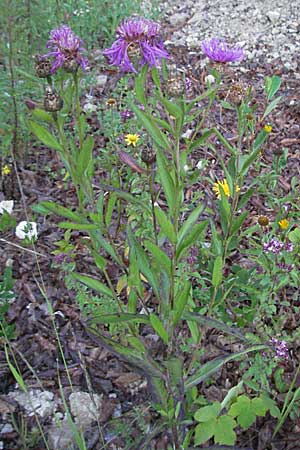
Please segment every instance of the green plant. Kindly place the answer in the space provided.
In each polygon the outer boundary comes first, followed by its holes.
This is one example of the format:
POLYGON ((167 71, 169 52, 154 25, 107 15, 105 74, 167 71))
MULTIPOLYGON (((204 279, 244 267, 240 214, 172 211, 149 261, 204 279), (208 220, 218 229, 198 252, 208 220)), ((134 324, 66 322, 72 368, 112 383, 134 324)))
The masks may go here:
POLYGON ((15 298, 15 293, 13 292, 13 288, 14 282, 12 274, 12 269, 9 265, 4 269, 3 278, 0 282, 0 337, 2 338, 4 337, 8 339, 14 339, 15 335, 14 331, 15 327, 12 323, 11 325, 7 323, 5 316, 9 310, 10 304, 15 298))
MULTIPOLYGON (((78 67, 71 73, 62 71, 52 79, 63 106, 54 112, 33 108, 28 122, 29 128, 43 144, 57 151, 76 189, 78 207, 74 210, 53 202, 43 202, 33 208, 38 213, 59 215, 63 220, 57 225, 67 231, 64 241, 58 242, 59 251, 77 253, 70 243, 71 231, 80 232, 84 238, 81 243, 96 262, 92 274, 75 272, 73 260, 69 269, 68 284, 73 279, 77 298, 88 315, 86 326, 100 343, 140 371, 146 377, 154 407, 161 417, 161 424, 171 432, 173 449, 188 448, 196 430, 194 441, 197 445, 213 437, 217 443, 233 445, 236 440, 235 429, 238 425, 245 429, 253 424, 257 416, 264 416, 267 411, 276 414, 274 402, 259 391, 255 396, 228 393, 224 400, 198 409, 199 401, 194 389, 209 381, 213 383, 213 376, 228 362, 239 361, 253 353, 270 351, 269 336, 262 333, 254 344, 240 329, 248 322, 241 319, 243 309, 238 311, 235 304, 241 291, 248 303, 249 322, 257 305, 257 292, 242 286, 246 277, 253 274, 253 269, 247 270, 240 266, 231 264, 233 253, 253 234, 242 229, 248 213, 245 208, 254 190, 247 183, 248 172, 258 159, 271 131, 265 120, 279 100, 273 99, 280 86, 278 76, 266 80, 266 109, 255 119, 256 110, 251 105, 251 89, 247 89, 238 104, 221 103, 223 110, 235 111, 237 139, 235 143, 229 142, 216 125, 209 126, 208 116, 221 88, 221 76, 215 71, 215 85, 193 100, 186 99, 183 92, 170 94, 167 68, 160 74, 156 67, 144 66, 134 78, 135 96, 130 103, 137 125, 141 128, 150 152, 146 155, 130 148, 121 156, 127 171, 122 171, 117 160, 111 152, 121 125, 114 111, 106 167, 109 173, 94 186, 93 179, 96 162, 93 156, 94 141, 79 102, 80 71, 78 67), (218 160, 224 174, 222 179, 209 181, 216 196, 215 210, 205 210, 205 204, 184 201, 190 177, 186 166, 192 151, 206 146, 218 160), (199 356, 206 356, 205 339, 209 328, 225 333, 229 345, 236 340, 242 343, 240 350, 227 353, 199 364, 199 356), (188 254, 197 244, 201 251, 203 269, 198 297, 192 295, 193 273, 186 268, 188 254), (162 350, 156 355, 143 337, 149 329, 158 336, 162 350), (132 210, 141 211, 146 224, 141 233, 141 223, 132 219, 132 210), (194 130, 190 138, 182 137, 186 125, 192 123, 194 130), (110 266, 118 269, 118 281, 111 276, 110 266), (96 292, 97 296, 88 297, 86 288, 96 292), (211 246, 200 246, 208 238, 211 246), (131 176, 135 183, 128 183, 131 176), (72 120, 74 128, 68 127, 72 120), (256 299, 250 299, 254 292, 256 299)), ((269 266, 267 252, 273 252, 262 239, 257 245, 260 258, 269 266)), ((261 301, 260 311, 272 316, 261 301)), ((276 295, 276 285, 271 290, 269 278, 267 290, 276 295)), ((279 246, 282 250, 289 242, 282 240, 279 246)))

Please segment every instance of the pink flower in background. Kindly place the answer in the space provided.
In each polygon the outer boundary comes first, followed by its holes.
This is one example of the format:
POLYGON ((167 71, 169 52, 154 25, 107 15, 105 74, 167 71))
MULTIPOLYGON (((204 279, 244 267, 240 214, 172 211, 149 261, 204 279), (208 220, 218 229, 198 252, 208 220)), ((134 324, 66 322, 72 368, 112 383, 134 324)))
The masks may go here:
POLYGON ((213 38, 208 41, 203 41, 201 45, 202 49, 206 56, 210 58, 212 61, 220 63, 232 62, 239 61, 245 57, 244 52, 242 48, 237 46, 230 48, 227 43, 223 40, 213 38))

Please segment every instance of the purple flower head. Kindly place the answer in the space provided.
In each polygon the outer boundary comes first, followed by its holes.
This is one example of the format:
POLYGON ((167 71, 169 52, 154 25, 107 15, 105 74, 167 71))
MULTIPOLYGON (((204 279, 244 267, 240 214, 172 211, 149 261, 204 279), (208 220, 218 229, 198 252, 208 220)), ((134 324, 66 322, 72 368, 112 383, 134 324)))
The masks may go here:
POLYGON ((284 248, 284 244, 283 242, 276 239, 277 238, 272 238, 268 243, 264 243, 263 245, 263 249, 266 253, 270 253, 279 254, 284 248))
POLYGON ((46 46, 48 48, 52 50, 44 57, 48 57, 50 56, 54 58, 51 70, 52 75, 58 68, 63 67, 67 70, 73 67, 76 70, 68 70, 71 71, 76 71, 79 65, 85 70, 89 61, 82 54, 85 50, 82 46, 82 41, 68 26, 64 25, 61 28, 55 29, 50 32, 50 38, 46 46))
POLYGON ((287 360, 289 358, 289 354, 288 347, 286 341, 281 341, 276 338, 272 338, 271 340, 270 338, 270 344, 274 346, 275 350, 275 355, 277 359, 283 359, 287 360))
POLYGON ((131 111, 127 109, 120 111, 120 115, 123 121, 125 122, 134 116, 134 113, 131 111))
POLYGON ((227 43, 223 40, 213 38, 208 41, 202 42, 201 46, 203 51, 207 57, 216 62, 221 63, 232 62, 239 61, 245 57, 244 52, 242 48, 238 47, 229 47, 227 43))
POLYGON ((149 64, 149 66, 156 66, 159 59, 169 57, 169 55, 163 47, 162 41, 159 35, 160 27, 156 22, 142 18, 138 18, 134 19, 128 19, 122 22, 117 29, 117 38, 110 48, 105 50, 103 53, 107 58, 111 65, 119 66, 124 72, 131 72, 138 73, 131 60, 135 56, 139 57, 138 65, 142 65, 149 64))

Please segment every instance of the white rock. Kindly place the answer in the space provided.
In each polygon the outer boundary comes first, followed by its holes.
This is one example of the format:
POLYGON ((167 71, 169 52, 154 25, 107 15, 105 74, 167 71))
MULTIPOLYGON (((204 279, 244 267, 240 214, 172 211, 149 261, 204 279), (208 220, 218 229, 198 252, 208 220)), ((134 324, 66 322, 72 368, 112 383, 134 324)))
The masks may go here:
POLYGON ((90 113, 98 111, 97 110, 97 106, 91 103, 87 103, 83 106, 83 110, 87 113, 90 113))
POLYGON ((81 425, 88 425, 92 422, 96 420, 102 407, 102 396, 95 394, 91 397, 89 393, 85 392, 75 392, 70 394, 69 400, 70 404, 70 408, 71 412, 75 419, 75 422, 81 425))
POLYGON ((56 404, 54 400, 54 394, 49 391, 42 391, 38 389, 37 390, 33 390, 26 393, 18 391, 14 391, 9 393, 8 395, 18 402, 21 406, 25 409, 29 416, 34 416, 35 413, 43 417, 47 417, 52 414, 55 408, 56 404))
POLYGON ((96 85, 99 87, 103 87, 105 86, 107 82, 108 76, 104 74, 101 74, 96 77, 96 85))
POLYGON ((177 27, 182 25, 186 22, 189 17, 189 15, 185 13, 176 13, 169 17, 169 22, 173 27, 177 27))
POLYGON ((276 10, 271 10, 266 13, 266 14, 269 20, 274 24, 278 22, 281 16, 280 12, 276 10))

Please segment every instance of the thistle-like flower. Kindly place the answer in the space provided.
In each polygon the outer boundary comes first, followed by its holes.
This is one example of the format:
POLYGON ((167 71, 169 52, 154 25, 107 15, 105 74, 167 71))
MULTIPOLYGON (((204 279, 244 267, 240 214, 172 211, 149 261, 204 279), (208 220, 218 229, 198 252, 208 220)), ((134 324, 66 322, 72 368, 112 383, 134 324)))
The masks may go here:
POLYGON ((112 44, 111 48, 105 50, 103 53, 107 58, 111 65, 119 66, 124 71, 138 73, 133 63, 136 59, 138 66, 148 64, 155 67, 160 59, 169 57, 167 51, 163 48, 163 44, 159 34, 160 26, 154 21, 142 18, 136 18, 134 19, 127 19, 120 24, 116 31, 117 37, 116 41, 112 44))
POLYGON ((239 61, 244 58, 244 50, 240 47, 229 47, 227 43, 223 40, 213 38, 208 41, 203 41, 201 45, 203 51, 208 58, 215 62, 220 63, 232 62, 239 61))
POLYGON ((59 68, 62 67, 69 72, 75 72, 80 65, 84 71, 86 69, 88 61, 82 54, 85 50, 82 46, 82 41, 68 26, 64 25, 61 28, 55 29, 50 32, 50 38, 46 46, 46 47, 52 50, 43 57, 53 57, 54 59, 51 69, 51 75, 59 68))

